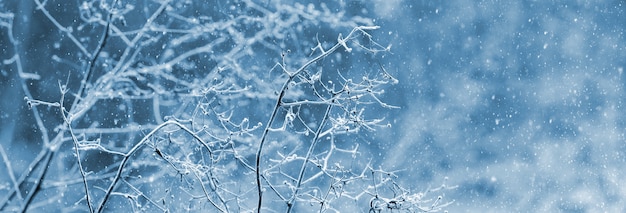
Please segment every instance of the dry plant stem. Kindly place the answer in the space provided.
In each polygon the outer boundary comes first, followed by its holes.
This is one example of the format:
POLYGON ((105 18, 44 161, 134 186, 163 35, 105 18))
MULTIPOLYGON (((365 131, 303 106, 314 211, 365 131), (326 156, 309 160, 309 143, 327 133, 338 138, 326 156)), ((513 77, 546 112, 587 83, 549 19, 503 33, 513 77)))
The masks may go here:
MULTIPOLYGON (((110 24, 112 17, 113 13, 109 11, 109 13, 103 34, 103 35, 96 50, 91 59, 89 62, 89 67, 87 71, 84 79, 81 84, 79 91, 74 101, 74 102, 70 108, 70 111, 72 111, 71 109, 78 104, 79 104, 82 97, 90 82, 93 75, 96 62, 103 48, 106 44, 109 34, 110 24)), ((117 3, 117 1, 113 4, 117 3)))
POLYGON ((39 190, 46 174, 49 168, 49 164, 54 154, 53 150, 46 153, 46 155, 44 165, 45 165, 42 169, 42 170, 39 176, 35 181, 35 183, 33 187, 28 191, 32 192, 28 194, 23 204, 22 204, 20 212, 25 213, 28 208, 29 204, 31 203, 34 196, 39 190))
MULTIPOLYGON (((81 85, 79 92, 70 108, 70 112, 75 111, 93 74, 96 61, 100 54, 108 39, 110 26, 113 13, 110 11, 103 35, 95 52, 93 55, 88 54, 85 49, 73 36, 67 29, 59 24, 48 12, 40 1, 35 0, 39 8, 49 20, 53 22, 59 29, 67 34, 85 54, 92 57, 90 61, 86 76, 81 85)), ((54 152, 50 147, 46 129, 41 121, 37 108, 33 105, 32 109, 34 112, 39 128, 43 132, 44 142, 44 148, 42 151, 47 156, 43 164, 43 170, 33 188, 28 195, 22 207, 22 211, 26 211, 28 205, 41 186, 42 179, 45 175, 54 152)), ((72 129, 71 124, 75 117, 75 115, 66 116, 63 106, 63 97, 61 103, 61 110, 65 122, 69 129, 72 138, 74 142, 75 153, 85 189, 87 202, 90 212, 93 212, 94 210, 91 204, 90 194, 86 177, 85 172, 82 167, 78 141, 72 129)), ((4 207, 12 196, 19 191, 19 185, 31 174, 33 170, 22 177, 25 177, 16 185, 16 189, 7 198, 0 207, 0 209, 4 207)), ((28 89, 24 86, 27 85, 23 83, 24 90, 26 94, 27 99, 32 99, 28 89)), ((19 58, 15 59, 21 74, 21 65, 19 62, 19 58)), ((41 161, 36 159, 33 166, 30 167, 38 166, 41 161)), ((59 133, 57 137, 62 136, 63 133, 59 133)), ((64 94, 68 91, 61 91, 64 94)))
MULTIPOLYGON (((85 78, 82 82, 78 93, 74 100, 74 102, 70 108, 70 112, 75 107, 77 107, 85 91, 88 86, 94 71, 95 65, 98 58, 101 53, 104 46, 105 46, 108 39, 110 26, 113 14, 110 10, 109 13, 103 35, 96 50, 91 59, 85 78)), ((80 173, 82 178, 86 197, 86 201, 90 212, 94 212, 92 204, 86 175, 82 165, 81 160, 79 148, 79 144, 78 140, 75 135, 72 128, 72 120, 66 116, 63 105, 64 99, 67 92, 64 88, 61 92, 62 94, 60 108, 61 113, 64 120, 69 130, 69 132, 74 143, 75 154, 80 173)), ((117 3, 117 0, 113 3, 117 3)))
POLYGON ((84 170, 82 165, 80 152, 79 149, 79 142, 74 133, 71 124, 71 120, 68 119, 65 113, 64 107, 62 107, 64 102, 62 101, 65 99, 65 95, 67 92, 66 87, 61 87, 61 93, 62 93, 60 105, 60 110, 63 118, 66 125, 69 130, 70 135, 74 143, 73 142, 74 146, 75 155, 81 176, 83 180, 83 183, 86 197, 86 201, 89 208, 89 212, 91 213, 94 211, 91 200, 88 184, 87 180, 87 176, 84 170))
MULTIPOLYGON (((286 203, 288 212, 292 212, 297 202, 298 205, 304 205, 307 196, 317 199, 317 191, 315 191, 315 197, 312 191, 308 191, 311 188, 319 189, 317 186, 310 186, 312 180, 325 174, 332 180, 342 179, 344 175, 343 168, 338 166, 338 169, 328 169, 326 164, 331 163, 329 160, 331 152, 350 152, 350 150, 344 151, 335 147, 331 140, 331 149, 324 161, 317 162, 315 150, 319 149, 318 144, 327 143, 325 138, 328 133, 331 138, 334 134, 331 130, 336 129, 335 124, 342 125, 344 121, 352 117, 338 115, 341 121, 336 121, 331 110, 346 110, 352 106, 351 98, 335 94, 335 87, 338 84, 330 83, 332 88, 328 88, 319 78, 322 75, 322 67, 316 76, 310 76, 311 67, 326 66, 318 64, 332 56, 330 55, 341 51, 342 48, 349 52, 351 47, 363 48, 365 51, 371 51, 358 43, 360 36, 369 36, 365 30, 375 29, 376 27, 356 27, 347 36, 343 37, 340 34, 335 44, 327 49, 319 42, 308 57, 300 58, 297 64, 304 63, 298 69, 287 68, 283 57, 282 71, 287 74, 282 77, 284 83, 277 94, 264 90, 263 97, 276 100, 273 112, 264 116, 270 115, 256 151, 248 147, 239 150, 229 136, 228 140, 224 139, 221 130, 203 132, 204 128, 212 128, 213 120, 198 116, 194 113, 189 120, 173 120, 183 113, 173 113, 172 117, 161 120, 160 112, 158 112, 159 107, 167 109, 169 114, 175 107, 168 107, 179 100, 170 100, 170 95, 176 95, 177 99, 180 91, 184 91, 180 94, 195 97, 197 88, 205 85, 196 84, 196 81, 188 81, 187 79, 164 72, 161 69, 171 68, 171 65, 177 66, 178 62, 185 62, 194 55, 201 55, 201 53, 213 54, 213 44, 217 45, 229 44, 231 37, 234 43, 239 43, 240 40, 249 40, 250 44, 260 43, 273 51, 279 52, 281 48, 271 44, 265 44, 264 37, 277 37, 279 40, 282 33, 269 31, 275 26, 263 25, 263 33, 259 33, 253 37, 248 37, 246 32, 239 32, 240 24, 232 24, 229 18, 224 21, 228 27, 219 29, 216 35, 208 36, 213 39, 213 36, 219 37, 209 44, 189 50, 185 45, 177 49, 175 44, 172 48, 162 48, 165 50, 174 52, 178 57, 163 57, 163 61, 152 60, 152 45, 162 41, 158 39, 165 38, 165 39, 174 38, 179 41, 193 43, 195 40, 186 36, 194 35, 197 28, 190 28, 185 33, 190 35, 184 35, 179 38, 175 36, 156 36, 154 41, 151 35, 154 32, 176 32, 178 29, 175 28, 170 29, 167 24, 171 21, 179 18, 183 20, 187 18, 186 13, 170 12, 170 0, 157 1, 155 5, 147 6, 143 9, 146 16, 150 17, 140 18, 139 29, 135 29, 137 25, 131 25, 134 30, 122 32, 116 26, 118 19, 123 21, 125 12, 118 13, 118 10, 101 5, 99 8, 109 12, 107 15, 101 16, 99 14, 104 11, 97 10, 98 16, 94 18, 88 15, 85 26, 91 25, 96 28, 104 29, 104 33, 100 32, 101 37, 97 38, 94 50, 87 51, 90 47, 80 43, 74 37, 80 34, 72 33, 72 26, 64 27, 51 16, 56 13, 47 9, 47 1, 35 0, 38 9, 51 21, 60 33, 75 42, 79 49, 76 52, 85 52, 81 58, 84 59, 81 67, 73 62, 76 70, 82 70, 84 75, 79 77, 83 81, 77 83, 76 94, 66 89, 67 84, 62 87, 62 97, 60 103, 35 100, 32 100, 25 83, 29 78, 39 80, 40 75, 19 72, 22 79, 22 85, 27 94, 26 101, 32 106, 40 131, 45 133, 40 154, 31 163, 28 172, 20 172, 19 180, 14 175, 9 175, 14 185, 9 188, 10 194, 6 201, 0 202, 0 211, 5 205, 12 209, 21 207, 22 211, 41 209, 42 207, 57 200, 47 196, 51 192, 58 191, 54 188, 67 188, 69 182, 73 184, 83 184, 84 190, 78 189, 79 194, 85 193, 85 195, 78 195, 78 199, 74 205, 67 208, 84 208, 81 203, 86 199, 90 212, 102 212, 106 208, 109 211, 119 196, 126 196, 133 210, 142 210, 133 205, 145 203, 144 198, 161 210, 169 210, 164 200, 154 200, 151 195, 152 186, 149 186, 150 182, 138 181, 136 188, 134 180, 126 177, 129 175, 134 176, 134 171, 130 171, 135 163, 168 167, 177 165, 200 167, 191 168, 196 178, 184 179, 190 181, 185 184, 197 188, 198 182, 204 195, 195 192, 187 192, 192 198, 186 208, 192 208, 197 199, 203 199, 202 202, 206 207, 212 208, 211 205, 221 212, 240 211, 245 208, 254 211, 255 205, 249 207, 247 201, 254 202, 254 189, 247 188, 245 192, 237 192, 222 184, 231 184, 233 181, 224 183, 222 179, 217 179, 223 177, 212 173, 220 171, 221 167, 216 167, 212 164, 221 165, 222 163, 237 163, 229 155, 232 154, 235 160, 245 167, 242 174, 251 179, 251 171, 255 171, 258 197, 257 211, 261 212, 264 194, 266 204, 275 201, 270 199, 286 203), (137 131, 147 126, 131 126, 137 125, 132 117, 122 121, 130 126, 122 125, 118 128, 118 121, 115 121, 116 126, 99 129, 95 119, 93 124, 82 128, 76 128, 77 122, 83 122, 82 118, 89 112, 99 113, 93 109, 106 96, 101 94, 114 94, 110 92, 127 91, 128 93, 121 93, 118 100, 130 102, 123 107, 126 112, 135 112, 131 102, 133 99, 147 99, 143 92, 146 85, 134 85, 142 80, 140 77, 148 77, 147 86, 152 88, 155 93, 162 92, 164 99, 159 100, 159 94, 152 100, 156 110, 153 111, 157 124, 150 124, 149 130, 146 130, 147 135, 140 136, 137 131), (304 157, 295 157, 294 160, 288 160, 296 165, 281 164, 274 165, 274 159, 268 156, 262 158, 271 160, 263 165, 261 170, 261 156, 269 153, 263 153, 263 148, 268 152, 269 142, 265 143, 266 140, 273 140, 274 132, 271 137, 269 131, 279 131, 272 128, 278 126, 278 123, 283 123, 281 118, 283 110, 289 110, 291 114, 296 116, 304 126, 304 131, 300 125, 295 128, 286 128, 287 121, 280 132, 298 134, 299 140, 303 142, 297 145, 297 153, 307 150, 306 142, 310 142, 307 154, 304 157), (157 146, 159 139, 170 137, 170 145, 167 148, 183 143, 181 140, 172 142, 172 135, 182 135, 186 140, 184 147, 172 150, 175 153, 186 152, 187 145, 198 148, 188 160, 198 158, 201 160, 199 163, 187 164, 191 161, 169 161, 167 156, 165 158, 157 146), (48 108, 60 109, 63 121, 52 134, 57 136, 49 141, 46 129, 39 118, 39 112, 43 116, 48 109, 40 112, 35 107, 39 105, 47 105, 48 108), (87 171, 86 162, 81 160, 87 160, 86 152, 82 150, 96 151, 113 157, 113 161, 104 166, 103 170, 87 171), (292 101, 287 88, 295 84, 308 86, 308 82, 317 96, 316 100, 298 100, 297 98, 292 101), (135 141, 133 144, 125 144, 123 151, 110 150, 111 146, 116 146, 115 139, 101 145, 99 139, 94 144, 88 138, 97 137, 108 138, 104 134, 128 134, 128 141, 135 141), (69 166, 79 166, 71 171, 79 170, 82 179, 74 176, 58 173, 54 170, 57 162, 60 167, 68 166, 68 161, 57 161, 56 159, 63 155, 61 159, 69 157, 69 166), (288 187, 293 187, 283 194, 284 187, 274 182, 273 177, 268 174, 278 174, 288 179, 288 187), (159 159, 144 158, 144 151, 153 146, 154 151, 170 165, 159 159), (301 117, 305 115, 299 113, 299 110, 314 106, 311 120, 301 117), (122 55, 113 57, 105 56, 106 48, 114 48, 123 52, 122 55), (181 90, 169 91, 169 81, 181 85, 181 90), (104 59, 114 59, 106 64, 112 68, 107 73, 100 73, 102 69, 109 70, 102 65, 104 59), (74 153, 66 148, 60 149, 65 142, 73 142, 74 153), (245 158, 256 153, 255 166, 252 166, 245 158), (108 84, 119 82, 119 85, 132 84, 128 90, 121 90, 126 88, 111 88, 118 84, 108 84), (121 38, 127 46, 117 48, 109 45, 120 45, 114 41, 121 38), (60 175, 61 181, 49 180, 53 174, 60 175), (159 69, 152 74, 152 69, 143 69, 143 66, 157 63, 149 68, 159 69), (317 90, 319 82, 324 87, 324 96, 317 90), (158 24, 161 21, 160 14, 167 16, 165 24, 158 24), (314 166, 324 163, 324 166, 320 172, 314 166), (138 65, 136 63, 138 60, 145 60, 150 62, 138 65), (96 182, 102 182, 105 186, 90 186, 96 182), (126 183, 135 193, 127 193, 126 183), (280 171, 286 165, 290 167, 288 171, 280 171), (198 130, 200 124, 209 123, 198 130), (330 175, 334 171, 343 175, 330 175), (168 103, 162 105, 158 102, 163 100, 168 103), (326 106, 326 110, 322 117, 321 111, 326 106), (144 49, 149 49, 144 59, 144 49), (164 87, 159 87, 161 83, 166 82, 164 87), (277 167, 278 173, 272 173, 277 167), (274 191, 278 195, 274 196, 271 191, 274 191), (294 115, 292 109, 298 110, 294 115), (150 12, 160 5, 156 11, 150 12), (320 126, 312 127, 313 123, 320 126), (64 98, 74 98, 72 101, 64 98), (299 134, 306 133, 306 137, 299 134), (217 139, 217 142, 213 142, 213 138, 217 139), (227 146, 222 142, 229 142, 227 146), (150 188, 141 188, 148 185, 150 188), (226 148, 232 149, 231 153, 226 148), (50 166, 50 173, 47 173, 50 166), (104 194, 95 191, 102 191, 104 194), (73 159, 77 160, 74 164, 73 159)), ((245 140, 249 147, 249 140, 259 140, 258 135, 254 135, 252 131, 257 131, 263 124, 256 125, 248 130, 248 119, 240 124, 233 123, 227 112, 217 112, 222 110, 221 106, 213 108, 213 99, 207 103, 201 102, 201 104, 207 104, 213 114, 224 117, 218 117, 215 124, 218 128, 224 128, 224 133, 238 133, 242 140, 245 140)), ((217 52, 214 60, 218 62, 215 69, 219 71, 232 69, 240 72, 239 66, 247 63, 240 61, 243 50, 256 51, 247 47, 237 46, 229 52, 217 52)), ((222 86, 233 82, 225 80, 215 85, 217 89, 197 90, 205 93, 215 92, 215 100, 221 100, 225 92, 231 91, 248 95, 248 93, 241 92, 247 90, 247 86, 239 91, 237 86, 222 86)), ((332 79, 340 82, 339 85, 347 87, 357 86, 355 100, 366 95, 361 87, 363 84, 353 84, 341 76, 342 79, 332 79)), ((4 62, 4 64, 17 64, 19 69, 19 53, 4 62)), ((246 22, 250 19, 253 21, 265 22, 264 16, 247 18, 247 15, 240 19, 246 22)), ((279 8, 279 11, 270 15, 291 13, 294 8, 279 8)), ((323 209, 328 201, 329 204, 334 198, 320 200, 323 209)), ((186 106, 192 104, 189 102, 176 110, 181 112, 188 109, 186 106)), ((231 76, 233 81, 237 82, 239 75, 227 76, 223 78, 229 80, 231 76)), ((275 87, 276 85, 261 81, 260 86, 275 87)), ((167 173, 156 173, 154 177, 160 178, 170 178, 162 175, 167 173)), ((52 58, 57 62, 64 60, 69 64, 69 59, 52 58)), ((62 199, 74 200, 74 197, 61 196, 62 199)), ((291 26, 292 23, 279 24, 281 27, 291 26)), ((309 87, 302 87, 307 96, 309 87)), ((243 0, 253 6, 256 5, 252 1, 243 0)), ((296 14, 292 17, 307 15, 308 13, 296 14)), ((318 16, 304 17, 308 19, 315 19, 318 16)), ((113 8, 124 5, 113 4, 113 8)), ((242 27, 249 27, 247 24, 241 24, 242 27)), ((372 86, 368 78, 371 87, 377 86, 377 82, 372 86)), ((94 6, 93 2, 85 5, 94 6)), ((355 122, 362 122, 355 117, 355 122)), ((132 10, 130 3, 127 9, 132 10)), ((187 30, 187 27, 182 27, 181 30, 187 30)), ((351 22, 350 26, 358 26, 351 22)), ((208 83, 211 76, 206 77, 208 83)), ((206 29, 213 30, 209 25, 206 29)), ((299 43, 296 37, 294 43, 299 43)), ((265 12, 270 19, 269 12, 265 12)), ((232 167, 238 169, 243 166, 232 167)), ((369 93, 373 96, 378 93, 369 93)), ((181 181, 184 186, 182 174, 181 181)), ((109 117, 104 116, 105 121, 109 117)), ((110 0, 117 3, 117 0, 110 0)), ((190 18, 196 15, 193 13, 190 18)), ((180 208, 185 208, 182 204, 180 208)), ((281 153, 277 154, 283 157, 281 153)), ((319 153, 320 156, 325 153, 319 153)), ((356 101, 355 104, 361 103, 356 101)), ((257 10, 262 11, 263 8, 257 10)))
POLYGON ((132 56, 131 59, 140 51, 136 51, 133 53, 131 53, 133 49, 138 50, 135 47, 139 41, 139 40, 143 38, 145 33, 150 29, 150 27, 159 15, 164 11, 171 0, 166 0, 161 2, 161 4, 157 10, 147 19, 144 25, 135 36, 131 42, 127 46, 119 60, 119 63, 114 67, 112 72, 115 74, 118 74, 127 68, 133 60, 127 59, 127 57, 132 56))
MULTIPOLYGON (((48 168, 50 161, 51 144, 49 138, 47 129, 44 124, 40 114, 37 105, 29 107, 33 113, 38 129, 41 133, 42 140, 43 142, 41 151, 35 159, 31 163, 28 168, 30 169, 22 174, 16 184, 15 189, 8 193, 8 195, 0 204, 0 210, 2 210, 8 203, 11 198, 18 192, 20 187, 35 170, 36 167, 40 166, 40 163, 44 160, 42 168, 48 168)), ((30 75, 24 72, 22 67, 21 60, 19 54, 15 54, 12 58, 4 61, 5 64, 15 63, 18 73, 20 77, 22 88, 25 94, 25 99, 30 100, 34 100, 27 86, 26 79, 30 75)), ((14 42, 13 46, 16 51, 19 50, 18 43, 14 42)), ((36 180, 39 180, 46 174, 42 172, 41 176, 37 177, 36 180)), ((32 198, 32 195, 27 195, 28 200, 32 198)), ((57 135, 55 141, 61 136, 57 135)), ((30 190, 31 194, 35 191, 30 190)), ((11 39, 14 35, 10 35, 11 39)), ((37 185, 41 183, 35 184, 37 185)))
POLYGON ((140 190, 138 189, 130 183, 125 180, 122 180, 128 187, 140 196, 144 198, 149 202, 151 203, 158 208, 159 208, 159 210, 163 212, 167 212, 167 210, 166 208, 161 206, 155 201, 151 199, 147 196, 140 190))
POLYGON ((328 117, 333 105, 329 104, 327 108, 320 124, 317 129, 314 137, 308 150, 300 171, 298 177, 295 187, 295 189, 290 200, 288 202, 288 208, 287 212, 290 213, 292 209, 295 204, 295 201, 303 179, 304 173, 306 169, 306 165, 307 165, 310 158, 316 145, 322 130, 325 125, 327 121, 328 117))
MULTIPOLYGON (((28 172, 23 173, 17 181, 16 186, 13 190, 9 192, 5 198, 0 203, 0 210, 1 210, 8 204, 9 200, 11 200, 16 193, 20 193, 19 190, 19 186, 22 185, 31 174, 36 171, 36 168, 47 158, 45 158, 50 151, 51 153, 51 150, 47 149, 43 149, 31 163, 28 167, 28 172)), ((49 161, 47 162, 43 162, 47 166, 49 161)))
POLYGON ((14 188, 13 190, 17 191, 17 193, 18 199, 23 200, 23 198, 21 192, 19 192, 19 186, 17 181, 15 178, 15 174, 13 173, 13 169, 6 153, 2 145, 0 145, 0 155, 2 155, 2 158, 5 163, 5 165, 7 168, 7 173, 9 176, 13 184, 14 188))
MULTIPOLYGON (((81 83, 81 87, 78 94, 69 110, 71 111, 76 107, 77 107, 86 88, 89 83, 91 76, 93 76, 93 70, 94 70, 96 61, 106 43, 109 33, 110 23, 113 13, 110 11, 103 35, 95 52, 92 56, 87 73, 85 77, 85 80, 81 83)), ((80 156, 78 140, 73 132, 71 127, 72 119, 67 117, 63 106, 64 95, 68 92, 62 89, 62 94, 60 108, 61 113, 66 124, 69 130, 69 132, 74 142, 75 155, 76 157, 78 166, 82 177, 85 190, 86 200, 90 212, 93 212, 94 210, 91 203, 91 199, 85 172, 83 169, 80 156)), ((26 203, 30 203, 30 202, 38 190, 34 190, 29 194, 29 198, 26 203)), ((47 170, 50 160, 48 159, 41 177, 42 179, 47 170)), ((42 4, 38 1, 36 1, 42 11, 48 15, 47 10, 44 9, 42 4)), ((37 185, 36 189, 39 189, 42 181, 40 181, 35 185, 37 185)), ((49 15, 49 19, 55 21, 49 15)), ((23 208, 24 212, 27 206, 24 206, 23 208)), ((51 156, 53 154, 48 154, 51 156)))
POLYGON ((274 108, 272 113, 268 121, 260 141, 256 156, 256 180, 258 196, 257 212, 261 213, 262 201, 263 187, 261 183, 261 179, 260 160, 263 148, 268 134, 274 121, 278 111, 281 108, 282 100, 287 90, 288 85, 292 81, 300 74, 309 66, 314 63, 326 57, 337 50, 339 47, 343 47, 347 50, 351 50, 347 47, 346 42, 351 39, 353 34, 358 31, 362 31, 366 29, 376 29, 379 27, 375 26, 371 27, 361 26, 353 29, 345 38, 339 37, 337 43, 328 50, 324 51, 321 47, 321 45, 318 45, 320 50, 322 53, 313 59, 302 65, 299 69, 292 73, 286 72, 289 74, 289 78, 286 80, 281 89, 274 108))
POLYGON ((112 182, 108 189, 107 188, 106 193, 103 199, 97 208, 95 212, 101 213, 108 199, 112 193, 114 188, 119 180, 121 179, 121 175, 124 168, 126 164, 132 155, 142 146, 146 144, 151 137, 159 132, 163 128, 170 125, 174 125, 183 130, 192 136, 196 140, 201 143, 203 147, 204 147, 209 151, 209 155, 212 155, 213 152, 208 144, 202 140, 199 136, 189 129, 178 122, 173 120, 168 120, 158 126, 149 133, 142 138, 142 140, 130 149, 128 153, 124 154, 124 156, 120 163, 120 165, 112 182))
POLYGON ((65 33, 76 46, 80 49, 82 53, 90 57, 91 55, 87 50, 80 42, 72 33, 72 31, 67 28, 62 26, 45 8, 45 4, 46 2, 43 3, 39 0, 34 0, 34 1, 37 5, 37 9, 39 9, 59 30, 65 33))
MULTIPOLYGON (((117 64, 110 73, 114 75, 118 75, 124 70, 129 67, 133 60, 132 60, 139 52, 142 46, 137 44, 141 38, 144 38, 144 34, 148 31, 150 27, 155 20, 165 9, 171 0, 166 0, 161 3, 159 8, 150 16, 143 27, 139 31, 135 36, 131 42, 124 51, 117 64), (127 57, 131 56, 131 58, 127 57)), ((81 96, 78 96, 70 111, 69 115, 71 120, 75 120, 75 118, 80 117, 86 113, 96 101, 92 98, 86 98, 81 101, 81 107, 74 107, 78 104, 75 102, 81 98, 81 96)), ((91 55, 87 53, 86 55, 91 55)), ((82 87, 86 85, 81 85, 82 87)), ((85 84, 86 82, 81 83, 85 84)), ((57 27, 61 27, 60 25, 57 27)))
MULTIPOLYGON (((41 186, 42 180, 46 173, 54 153, 51 146, 55 146, 49 141, 47 129, 43 124, 39 111, 36 106, 31 106, 31 110, 32 110, 38 126, 42 134, 43 144, 43 148, 37 158, 33 161, 29 167, 31 169, 23 175, 21 177, 16 184, 14 191, 10 192, 5 201, 0 204, 0 209, 4 208, 13 195, 19 191, 19 186, 35 171, 34 168, 41 165, 41 160, 44 160, 42 167, 44 169, 37 179, 37 181, 30 192, 27 196, 21 211, 25 211, 28 205, 41 186)), ((60 30, 66 33, 66 34, 86 55, 91 56, 82 45, 77 40, 68 29, 64 27, 57 21, 52 16, 45 8, 44 4, 38 0, 35 0, 38 9, 60 30)), ((27 100, 33 100, 32 96, 26 86, 23 76, 27 76, 23 72, 20 57, 16 54, 12 59, 16 65, 19 74, 22 80, 22 86, 27 100)), ((106 29, 102 40, 96 52, 96 56, 93 58, 90 69, 91 70, 95 61, 106 41, 108 34, 109 23, 107 23, 106 29)), ((57 138, 61 137, 63 133, 58 133, 57 138)), ((17 43, 12 44, 18 50, 17 43)), ((80 99, 80 95, 74 100, 77 101, 80 99)), ((112 14, 109 14, 109 21, 110 19, 112 14)), ((80 86, 84 87, 85 83, 80 86)), ((89 209, 93 212, 93 209, 89 209)), ((75 103, 72 107, 76 105, 75 103)))
POLYGON ((222 204, 226 209, 225 211, 221 206, 211 199, 206 187, 200 176, 194 171, 193 173, 194 175, 198 180, 201 186, 202 190, 205 195, 205 196, 210 203, 221 212, 228 212, 227 208, 229 207, 226 205, 224 200, 218 194, 219 199, 222 204))

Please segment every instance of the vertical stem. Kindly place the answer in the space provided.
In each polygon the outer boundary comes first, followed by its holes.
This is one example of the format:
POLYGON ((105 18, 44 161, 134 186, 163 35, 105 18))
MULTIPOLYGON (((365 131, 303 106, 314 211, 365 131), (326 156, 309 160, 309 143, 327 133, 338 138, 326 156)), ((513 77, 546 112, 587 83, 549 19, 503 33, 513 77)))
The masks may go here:
POLYGON ((315 134, 310 146, 308 150, 300 171, 298 177, 295 187, 295 190, 291 198, 288 202, 288 208, 287 212, 290 213, 295 203, 295 201, 296 197, 301 185, 305 170, 306 170, 306 166, 313 152, 314 148, 316 145, 324 125, 326 124, 329 114, 332 108, 332 104, 329 104, 321 121, 315 134))
MULTIPOLYGON (((89 62, 89 66, 84 79, 81 83, 81 85, 74 102, 70 108, 71 113, 75 107, 79 104, 82 97, 93 75, 96 62, 103 48, 106 44, 109 34, 109 30, 112 17, 113 13, 109 12, 106 25, 104 30, 103 35, 95 52, 89 62)), ((117 2, 116 0, 114 4, 117 2)))
POLYGON ((265 141, 275 118, 282 101, 282 97, 284 97, 285 92, 289 82, 293 79, 294 75, 289 78, 282 87, 281 92, 278 98, 272 113, 267 123, 266 127, 262 136, 261 141, 257 150, 255 168, 258 197, 257 212, 261 213, 263 188, 261 183, 261 179, 260 160, 265 141))
POLYGON ((344 46, 347 40, 351 39, 353 33, 358 30, 362 30, 362 27, 356 27, 351 31, 349 35, 344 38, 340 38, 336 44, 328 50, 326 51, 321 50, 322 53, 316 57, 310 60, 303 65, 296 71, 290 74, 289 78, 285 82, 280 90, 280 94, 278 98, 272 113, 268 121, 263 134, 257 150, 256 159, 256 163, 255 167, 256 171, 256 180, 258 196, 257 212, 261 213, 262 202, 263 186, 262 188, 261 177, 260 162, 263 148, 268 134, 278 111, 281 106, 281 104, 289 83, 297 76, 301 74, 307 67, 316 62, 324 58, 334 52, 340 47, 344 46))
POLYGON ((25 213, 28 208, 34 197, 38 192, 41 188, 41 185, 44 179, 49 167, 49 161, 50 163, 52 158, 54 154, 54 152, 52 151, 48 151, 46 155, 45 162, 42 167, 42 171, 35 181, 35 185, 31 188, 30 192, 27 196, 25 202, 22 204, 20 212, 25 213))

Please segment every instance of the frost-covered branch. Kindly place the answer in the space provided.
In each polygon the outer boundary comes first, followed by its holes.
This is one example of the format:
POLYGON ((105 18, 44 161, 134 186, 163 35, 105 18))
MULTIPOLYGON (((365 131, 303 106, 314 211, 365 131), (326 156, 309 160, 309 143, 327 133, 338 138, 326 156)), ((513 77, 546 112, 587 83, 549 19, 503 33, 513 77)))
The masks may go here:
MULTIPOLYGON (((370 190, 393 186, 393 178, 378 178, 384 171, 372 171, 364 133, 383 127, 384 114, 372 111, 397 109, 385 101, 385 89, 398 82, 377 60, 389 50, 390 45, 382 45, 369 33, 380 28, 363 15, 350 15, 344 2, 325 2, 287 5, 273 2, 261 4, 250 0, 219 2, 214 4, 192 1, 160 1, 90 0, 67 3, 63 11, 54 6, 62 2, 34 0, 35 5, 31 12, 44 16, 42 20, 29 19, 27 15, 0 11, 0 28, 7 33, 14 51, 1 61, 16 70, 24 93, 23 104, 31 110, 41 137, 39 153, 33 157, 26 171, 12 171, 9 194, 0 200, 0 211, 43 211, 195 211, 244 212, 269 210, 293 212, 326 210, 347 211, 367 210, 380 204, 366 204, 372 196, 389 203, 383 193, 370 190), (46 69, 36 68, 19 40, 25 35, 14 32, 13 20, 23 16, 35 26, 52 26, 41 42, 51 42, 50 49, 36 60, 46 69)), ((5 165, 11 165, 5 154, 1 153, 5 165)), ((410 197, 410 190, 402 188, 403 193, 410 197)))

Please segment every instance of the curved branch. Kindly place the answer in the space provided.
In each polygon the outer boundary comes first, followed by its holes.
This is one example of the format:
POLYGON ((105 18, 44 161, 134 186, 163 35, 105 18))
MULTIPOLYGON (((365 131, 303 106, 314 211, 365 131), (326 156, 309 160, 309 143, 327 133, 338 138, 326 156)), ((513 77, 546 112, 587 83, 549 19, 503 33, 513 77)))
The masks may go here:
POLYGON ((126 153, 121 161, 115 176, 111 184, 107 190, 105 195, 102 201, 99 205, 96 211, 98 213, 102 212, 104 206, 108 200, 108 199, 112 193, 114 188, 119 180, 121 179, 121 175, 124 168, 126 164, 132 155, 139 150, 139 148, 147 143, 149 138, 156 134, 163 128, 169 125, 175 125, 189 134, 196 140, 200 143, 209 151, 209 155, 212 156, 213 152, 209 145, 205 142, 196 134, 186 127, 178 122, 173 120, 169 120, 159 125, 154 129, 142 138, 142 140, 133 147, 126 153))
POLYGON ((307 67, 314 63, 323 59, 332 53, 336 51, 341 47, 346 46, 346 42, 351 39, 355 32, 364 32, 364 30, 375 29, 379 28, 376 26, 361 26, 353 29, 345 38, 339 37, 338 42, 328 50, 326 51, 321 50, 321 54, 305 63, 300 68, 290 75, 288 79, 284 83, 280 91, 280 93, 275 105, 272 113, 268 120, 267 124, 260 141, 256 156, 256 167, 255 165, 256 173, 256 180, 258 196, 257 212, 261 213, 262 201, 262 191, 263 187, 261 183, 260 159, 262 152, 267 136, 276 117, 278 111, 281 106, 283 98, 287 90, 289 83, 294 80, 296 76, 300 75, 307 67))

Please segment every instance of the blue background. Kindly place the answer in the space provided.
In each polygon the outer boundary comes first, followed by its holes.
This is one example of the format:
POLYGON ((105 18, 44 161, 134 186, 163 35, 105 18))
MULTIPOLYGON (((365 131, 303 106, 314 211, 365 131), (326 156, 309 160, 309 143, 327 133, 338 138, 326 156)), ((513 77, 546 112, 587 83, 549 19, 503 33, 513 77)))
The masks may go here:
POLYGON ((460 187, 447 193, 447 197, 456 200, 450 212, 625 212, 624 161, 626 157, 626 144, 624 140, 624 54, 624 1, 460 1, 382 1, 375 4, 373 11, 378 16, 377 21, 391 38, 395 48, 393 64, 401 83, 391 96, 403 107, 394 118, 395 129, 389 132, 388 145, 392 151, 383 161, 386 165, 404 167, 409 181, 434 185, 445 177, 449 178, 446 183, 460 187))
MULTIPOLYGON (((392 45, 391 52, 383 58, 386 69, 399 80, 399 84, 388 86, 382 100, 401 108, 383 111, 392 126, 366 135, 374 142, 369 146, 375 154, 374 162, 389 170, 397 170, 400 182, 415 189, 425 189, 445 184, 457 188, 440 191, 446 201, 455 200, 446 210, 456 212, 626 212, 626 189, 624 185, 626 160, 624 93, 625 80, 623 75, 626 57, 624 33, 626 3, 622 1, 478 1, 463 0, 441 1, 380 0, 359 3, 365 15, 382 28, 373 33, 378 42, 392 45)), ((40 138, 24 99, 24 95, 16 73, 5 65, 0 71, 1 102, 0 107, 0 143, 8 153, 15 172, 23 171, 36 151, 40 138)), ((37 59, 44 55, 50 56, 54 44, 41 37, 49 26, 31 26, 26 31, 18 26, 14 30, 19 33, 27 52, 23 59, 26 66, 37 67, 37 59)), ((58 81, 45 81, 33 90, 33 96, 50 101, 55 100, 46 94, 58 91, 58 81)), ((7 6, 18 10, 15 21, 23 24, 31 15, 41 18, 41 14, 31 13, 33 4, 21 3, 7 6)), ((2 28, 0 59, 5 60, 12 56, 8 51, 6 28, 2 28)), ((1 175, 0 189, 10 187, 7 176, 1 175)), ((42 76, 49 75, 42 67, 35 71, 42 76)))

